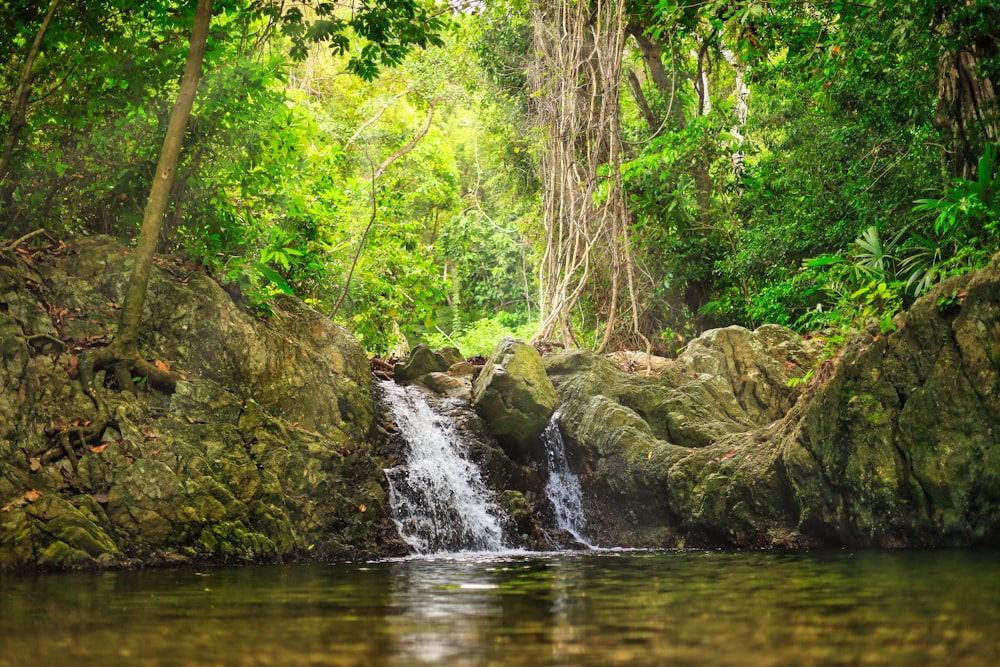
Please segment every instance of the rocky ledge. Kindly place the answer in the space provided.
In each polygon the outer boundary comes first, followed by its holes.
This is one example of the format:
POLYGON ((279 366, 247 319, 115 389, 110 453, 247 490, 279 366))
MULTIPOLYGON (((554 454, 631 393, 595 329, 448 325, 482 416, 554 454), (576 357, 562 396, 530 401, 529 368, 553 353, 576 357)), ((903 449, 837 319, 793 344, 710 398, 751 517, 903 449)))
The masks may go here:
POLYGON ((42 252, 0 250, 0 568, 58 569, 199 562, 255 562, 344 556, 398 550, 386 514, 387 501, 376 437, 374 396, 368 360, 355 338, 294 298, 278 298, 273 317, 265 322, 243 311, 217 283, 195 266, 164 258, 153 268, 140 345, 144 357, 178 370, 183 375, 174 394, 166 395, 138 386, 136 393, 103 387, 113 421, 97 445, 68 442, 72 455, 59 443, 62 430, 93 417, 94 407, 76 379, 78 359, 88 348, 105 344, 115 330, 118 304, 132 263, 127 251, 107 238, 92 238, 42 252))

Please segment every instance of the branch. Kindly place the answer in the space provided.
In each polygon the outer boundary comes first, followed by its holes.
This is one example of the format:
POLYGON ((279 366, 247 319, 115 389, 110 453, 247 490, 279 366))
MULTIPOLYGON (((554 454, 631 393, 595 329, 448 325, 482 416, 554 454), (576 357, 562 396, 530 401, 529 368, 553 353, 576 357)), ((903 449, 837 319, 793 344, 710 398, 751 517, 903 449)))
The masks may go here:
POLYGON ((429 130, 432 122, 436 106, 437 100, 432 100, 429 107, 428 116, 425 125, 409 143, 398 150, 387 158, 375 171, 372 177, 373 186, 377 179, 381 177, 389 166, 390 166, 397 160, 412 150, 426 134, 429 130))
POLYGON ((21 77, 14 98, 10 113, 8 131, 0 158, 0 183, 4 180, 9 169, 11 157, 21 128, 26 124, 26 114, 30 95, 34 64, 41 49, 42 40, 52 19, 60 0, 51 0, 48 10, 41 24, 26 58, 21 77))
POLYGON ((359 137, 362 132, 378 120, 390 107, 392 102, 395 102, 411 92, 414 89, 410 88, 393 97, 391 102, 386 104, 377 114, 360 126, 344 145, 343 149, 346 151, 349 146, 359 137))
POLYGON ((377 176, 373 170, 371 182, 371 215, 358 246, 342 292, 328 317, 332 320, 338 312, 348 293, 353 276, 360 259, 361 254, 367 237, 377 218, 376 182, 377 176))

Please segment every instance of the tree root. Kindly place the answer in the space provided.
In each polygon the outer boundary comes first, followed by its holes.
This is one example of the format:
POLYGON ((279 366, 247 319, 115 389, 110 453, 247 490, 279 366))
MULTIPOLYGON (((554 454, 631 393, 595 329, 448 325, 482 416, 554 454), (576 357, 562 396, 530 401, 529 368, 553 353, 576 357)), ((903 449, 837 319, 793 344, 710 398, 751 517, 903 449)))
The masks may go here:
POLYGON ((7 249, 14 249, 34 237, 40 235, 45 235, 51 242, 56 243, 56 240, 44 229, 37 229, 19 238, 6 243, 0 244, 0 247, 7 249))
POLYGON ((113 372, 119 388, 123 390, 135 391, 134 377, 146 378, 150 386, 169 394, 174 394, 179 376, 161 368, 135 355, 122 354, 113 343, 106 347, 92 350, 82 356, 79 365, 81 379, 85 391, 97 403, 94 377, 98 371, 105 370, 113 372))
POLYGON ((96 416, 85 424, 69 426, 54 433, 55 444, 39 455, 39 461, 44 465, 64 457, 68 457, 75 473, 79 460, 77 448, 84 454, 88 447, 98 444, 111 421, 107 407, 96 384, 96 373, 102 370, 113 372, 119 388, 135 392, 134 376, 146 378, 149 385, 161 391, 172 394, 176 389, 178 376, 138 357, 126 358, 113 345, 91 350, 81 356, 78 368, 83 389, 95 406, 96 416))

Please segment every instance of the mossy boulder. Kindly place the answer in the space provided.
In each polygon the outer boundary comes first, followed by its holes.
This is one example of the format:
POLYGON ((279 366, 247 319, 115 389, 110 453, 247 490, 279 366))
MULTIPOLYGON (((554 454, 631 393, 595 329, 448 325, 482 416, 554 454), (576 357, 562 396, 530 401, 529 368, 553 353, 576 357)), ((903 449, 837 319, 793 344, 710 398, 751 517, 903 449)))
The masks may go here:
POLYGON ((553 385, 547 376, 539 354, 530 344, 510 338, 503 338, 472 385, 472 401, 476 411, 486 423, 489 430, 512 458, 519 461, 544 460, 539 438, 559 404, 559 398, 553 385))
POLYGON ((684 540, 683 521, 671 501, 669 475, 674 466, 697 451, 772 422, 788 410, 802 390, 788 385, 789 378, 803 376, 817 357, 815 346, 789 330, 778 327, 764 327, 752 332, 740 327, 710 331, 691 342, 683 355, 660 368, 655 376, 627 372, 608 359, 587 350, 568 350, 545 358, 544 365, 561 399, 560 426, 565 437, 570 465, 581 477, 587 512, 595 536, 603 543, 673 546, 684 540))
POLYGON ((129 252, 107 238, 75 240, 53 253, 39 253, 30 268, 21 258, 0 250, 0 433, 0 564, 1 568, 64 569, 195 562, 240 563, 381 553, 391 530, 382 461, 376 450, 375 401, 368 361, 361 346, 348 333, 292 297, 278 298, 267 321, 247 313, 209 276, 195 266, 175 258, 159 258, 152 272, 140 345, 142 355, 174 368, 182 376, 172 396, 139 387, 137 394, 101 386, 112 420, 97 446, 72 443, 77 463, 64 456, 57 435, 68 423, 92 418, 94 407, 75 376, 80 351, 107 341, 115 329, 119 299, 132 264, 129 252))

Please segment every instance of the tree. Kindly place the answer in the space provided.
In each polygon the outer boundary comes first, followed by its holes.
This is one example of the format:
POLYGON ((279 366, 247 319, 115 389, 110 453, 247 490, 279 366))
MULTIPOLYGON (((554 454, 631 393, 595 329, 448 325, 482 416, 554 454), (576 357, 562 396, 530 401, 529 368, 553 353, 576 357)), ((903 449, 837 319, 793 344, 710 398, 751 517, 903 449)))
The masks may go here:
MULTIPOLYGON (((97 370, 112 370, 119 389, 133 389, 133 377, 144 377, 156 388, 169 392, 175 390, 175 375, 140 357, 138 346, 142 311, 159 235, 168 206, 186 131, 197 91, 207 46, 212 15, 212 0, 197 0, 185 66, 154 174, 134 255, 134 264, 120 310, 118 329, 112 342, 106 347, 90 351, 84 355, 79 364, 81 381, 86 392, 94 402, 98 415, 88 426, 67 428, 61 435, 63 446, 69 453, 71 436, 88 441, 101 435, 109 420, 94 382, 97 370)), ((362 78, 375 76, 379 66, 397 63, 412 45, 439 41, 431 30, 442 25, 412 0, 384 0, 381 5, 364 4, 351 20, 343 20, 333 13, 336 6, 321 2, 316 9, 318 18, 307 30, 305 18, 298 7, 281 14, 279 9, 272 15, 283 22, 284 31, 292 40, 294 53, 300 53, 306 41, 328 41, 336 51, 347 49, 345 31, 351 28, 370 40, 350 65, 362 78)))
POLYGON ((11 157, 19 134, 26 122, 26 118, 34 74, 34 65, 41 49, 42 41, 55 12, 61 0, 51 0, 49 7, 38 29, 35 37, 25 59, 21 76, 14 97, 9 114, 8 128, 0 158, 0 185, 2 185, 9 169, 11 157))

